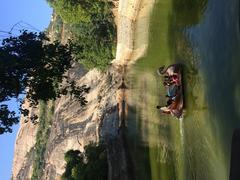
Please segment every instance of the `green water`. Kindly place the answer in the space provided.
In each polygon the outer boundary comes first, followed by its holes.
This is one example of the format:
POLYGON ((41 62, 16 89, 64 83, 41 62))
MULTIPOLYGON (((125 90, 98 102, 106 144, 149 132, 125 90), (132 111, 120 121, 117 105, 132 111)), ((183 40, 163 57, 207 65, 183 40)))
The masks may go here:
POLYGON ((239 76, 240 60, 239 11, 239 0, 156 0, 151 16, 149 43, 149 47, 145 56, 137 61, 135 65, 129 70, 128 77, 131 85, 130 96, 131 105, 128 120, 128 126, 129 142, 136 179, 169 180, 227 180, 229 176, 231 138, 233 130, 240 127, 240 80, 239 76), (156 74, 156 70, 159 66, 172 64, 178 62, 184 65, 184 85, 186 112, 182 121, 170 116, 162 114, 156 109, 156 105, 164 106, 166 102, 165 96, 166 92, 162 84, 162 79, 156 74))

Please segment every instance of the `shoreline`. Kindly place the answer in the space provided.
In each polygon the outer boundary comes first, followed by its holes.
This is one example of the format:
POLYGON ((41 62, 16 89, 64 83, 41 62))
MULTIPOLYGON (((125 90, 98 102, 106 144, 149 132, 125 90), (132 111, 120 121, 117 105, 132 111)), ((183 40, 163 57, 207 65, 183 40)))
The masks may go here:
POLYGON ((134 62, 145 54, 148 47, 149 33, 149 25, 151 13, 155 0, 119 0, 119 3, 117 17, 117 43, 116 58, 111 62, 115 65, 126 65, 133 64, 134 62))

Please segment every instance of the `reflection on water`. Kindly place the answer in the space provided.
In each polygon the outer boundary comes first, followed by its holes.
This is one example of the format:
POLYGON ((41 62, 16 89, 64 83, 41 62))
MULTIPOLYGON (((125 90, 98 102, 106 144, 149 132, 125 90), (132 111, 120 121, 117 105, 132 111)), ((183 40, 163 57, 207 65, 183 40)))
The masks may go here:
POLYGON ((131 83, 130 100, 130 107, 128 121, 129 142, 134 163, 136 179, 172 180, 176 179, 181 180, 227 180, 229 175, 230 146, 232 131, 240 126, 240 81, 239 74, 240 64, 239 60, 240 54, 239 19, 239 0, 234 0, 156 0, 152 16, 150 27, 149 48, 146 56, 138 60, 128 74, 128 78, 131 83), (180 121, 173 117, 159 113, 155 107, 166 103, 165 90, 155 70, 160 66, 172 64, 178 61, 184 65, 184 74, 186 113, 184 119, 180 121))

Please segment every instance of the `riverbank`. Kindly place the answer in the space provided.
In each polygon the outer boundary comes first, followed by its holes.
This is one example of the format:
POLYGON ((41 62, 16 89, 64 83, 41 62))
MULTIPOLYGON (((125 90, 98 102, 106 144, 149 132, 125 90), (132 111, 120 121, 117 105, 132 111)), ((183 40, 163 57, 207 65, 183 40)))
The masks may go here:
POLYGON ((150 13, 153 7, 155 0, 120 0, 119 3, 117 17, 117 42, 116 59, 112 60, 113 65, 126 65, 134 63, 137 59, 144 55, 148 46, 149 26, 149 22, 151 13, 150 13))

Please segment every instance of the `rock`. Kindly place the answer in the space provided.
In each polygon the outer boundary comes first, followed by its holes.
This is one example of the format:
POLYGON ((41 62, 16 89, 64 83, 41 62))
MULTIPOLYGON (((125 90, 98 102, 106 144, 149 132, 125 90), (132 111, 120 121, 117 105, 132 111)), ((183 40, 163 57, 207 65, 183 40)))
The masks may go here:
MULTIPOLYGON (((31 178, 32 154, 31 150, 34 146, 36 141, 36 135, 38 127, 38 126, 33 124, 29 119, 29 117, 21 117, 20 126, 20 127, 15 144, 15 148, 12 172, 12 178, 14 179, 18 179, 22 177, 23 176, 27 178, 31 178), (24 122, 27 120, 27 123, 24 122)), ((30 108, 29 106, 29 102, 27 101, 23 104, 24 108, 25 108, 29 109, 29 114, 38 114, 37 109, 30 108)))

